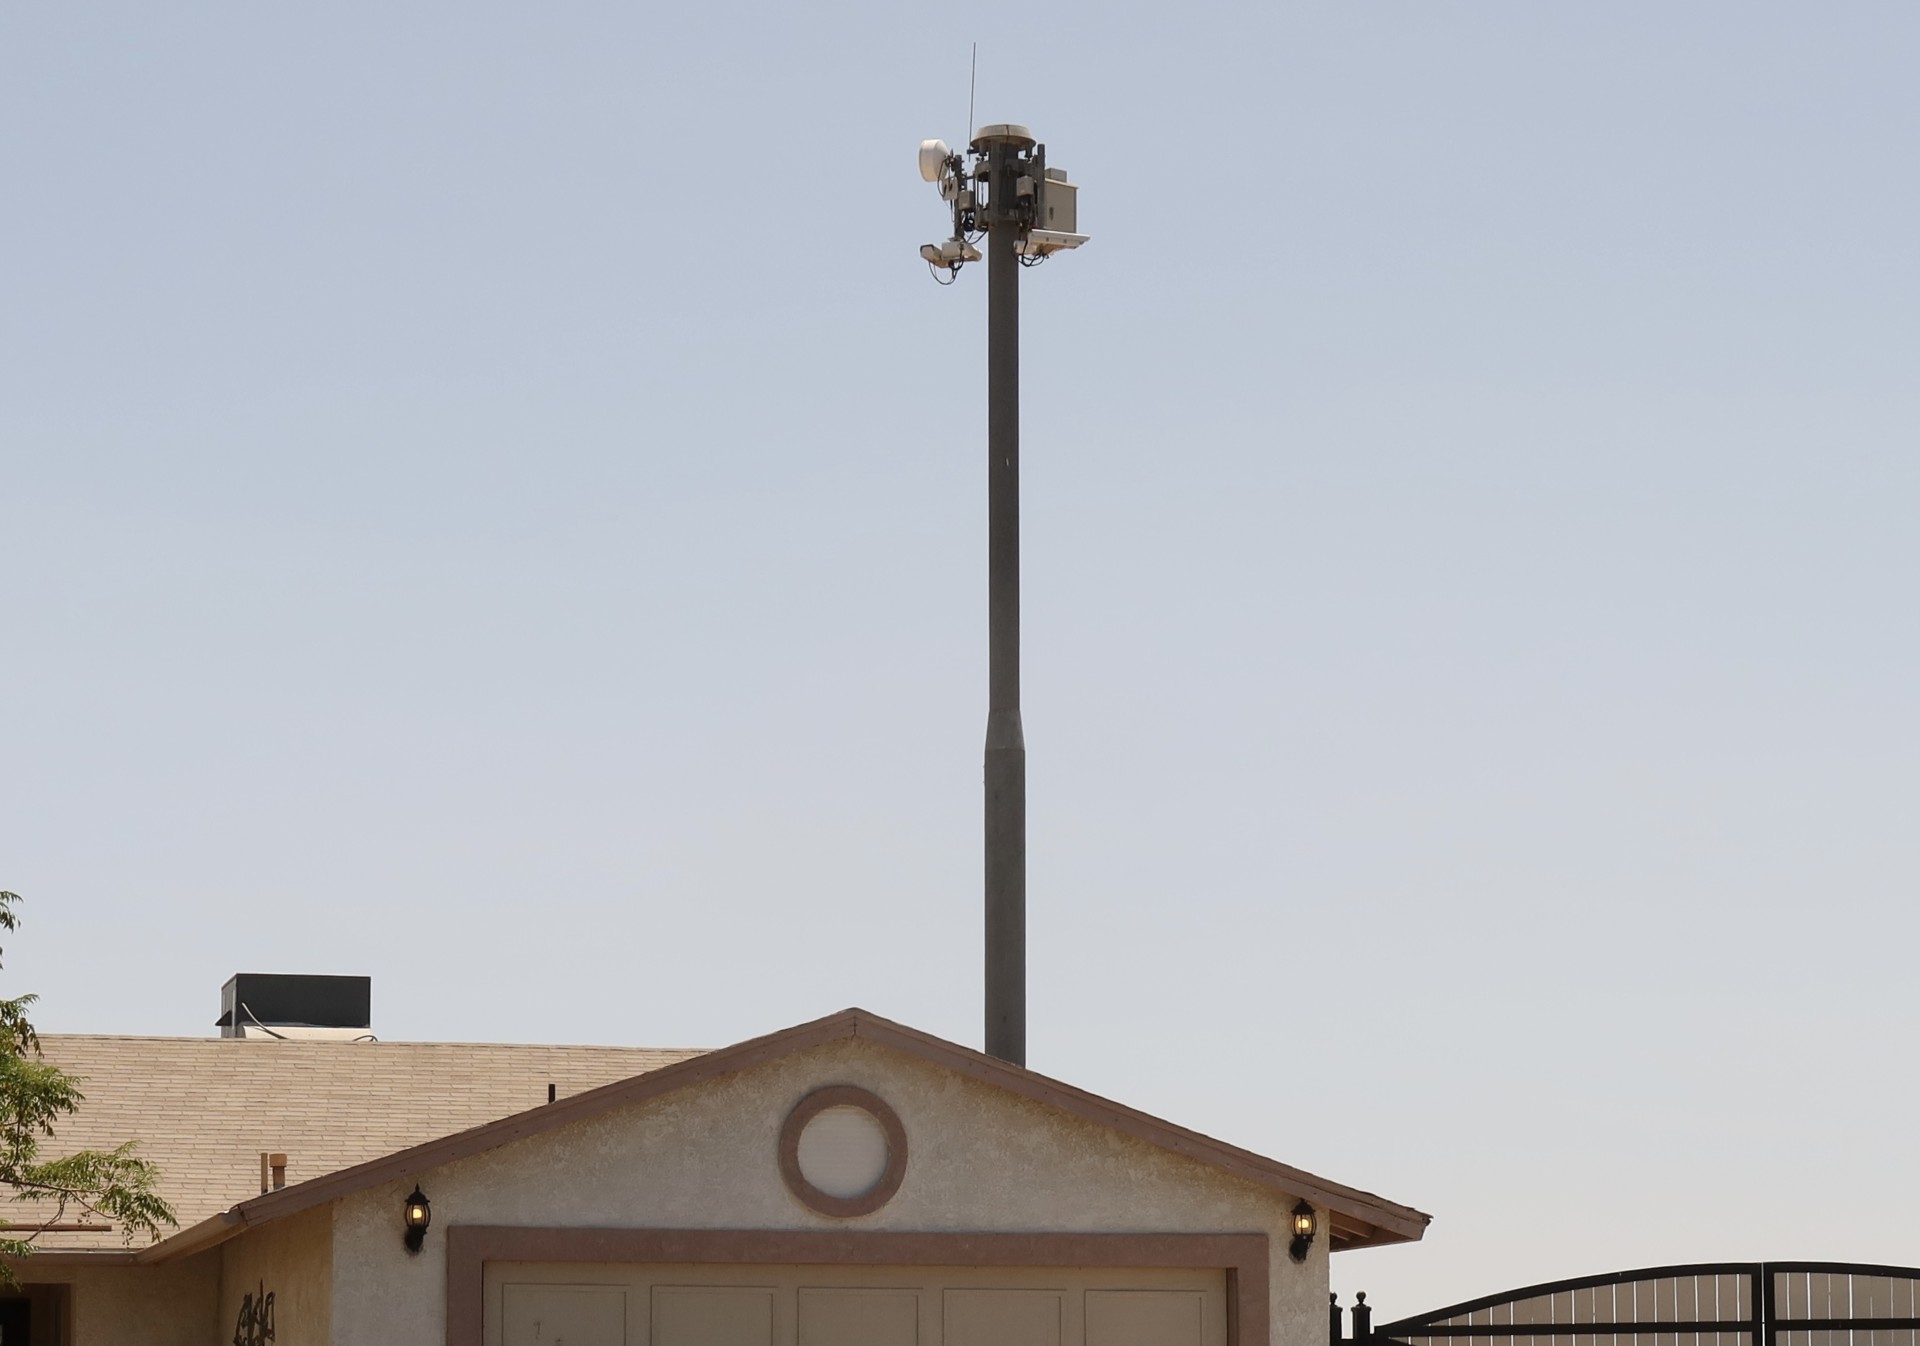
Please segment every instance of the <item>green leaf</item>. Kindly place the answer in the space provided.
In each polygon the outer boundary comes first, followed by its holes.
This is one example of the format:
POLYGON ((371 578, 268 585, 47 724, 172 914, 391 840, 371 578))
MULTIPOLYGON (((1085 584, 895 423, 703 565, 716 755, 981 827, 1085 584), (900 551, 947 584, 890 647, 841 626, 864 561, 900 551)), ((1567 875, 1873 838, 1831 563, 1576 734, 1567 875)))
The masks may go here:
MULTIPOLYGON (((41 1059, 40 1042, 28 1016, 36 998, 30 994, 0 1000, 0 1191, 12 1201, 48 1203, 54 1213, 45 1223, 56 1223, 71 1210, 118 1225, 128 1245, 140 1234, 157 1241, 164 1229, 178 1226, 174 1211, 158 1192, 159 1170, 136 1154, 136 1142, 129 1141, 110 1151, 87 1150, 51 1159, 40 1159, 40 1144, 54 1136, 58 1121, 75 1113, 85 1099, 80 1080, 41 1059)), ((10 1263, 32 1255, 38 1230, 21 1237, 0 1237, 0 1288, 17 1284, 10 1263)), ((0 930, 17 928, 17 894, 0 890, 0 930)))

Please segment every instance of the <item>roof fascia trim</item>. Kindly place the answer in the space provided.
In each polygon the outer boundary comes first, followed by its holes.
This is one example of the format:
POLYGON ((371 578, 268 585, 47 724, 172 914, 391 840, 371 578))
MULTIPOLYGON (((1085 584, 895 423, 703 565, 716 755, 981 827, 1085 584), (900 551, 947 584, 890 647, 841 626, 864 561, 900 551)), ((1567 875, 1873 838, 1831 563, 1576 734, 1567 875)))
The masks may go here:
POLYGON ((38 1249, 27 1257, 0 1259, 11 1270, 17 1274, 37 1265, 94 1265, 133 1265, 138 1259, 139 1253, 131 1250, 109 1249, 94 1250, 46 1248, 38 1249))
POLYGON ((242 1233, 249 1223, 236 1207, 212 1216, 132 1254, 132 1261, 143 1264, 166 1262, 190 1255, 218 1245, 242 1233))
POLYGON ((1368 1244, 1419 1240, 1431 1217, 1417 1210, 1318 1177, 1033 1072, 855 1008, 694 1057, 247 1200, 136 1254, 141 1261, 166 1261, 222 1242, 253 1226, 289 1216, 357 1192, 622 1108, 827 1044, 858 1038, 919 1058, 1192 1159, 1287 1196, 1302 1197, 1373 1227, 1368 1244))
POLYGON ((1183 1127, 1030 1070, 993 1058, 897 1023, 868 1015, 857 1027, 857 1036, 919 1057, 1197 1161, 1289 1197, 1304 1198, 1372 1228, 1365 1244, 1419 1240, 1431 1219, 1430 1215, 1360 1190, 1342 1185, 1183 1127))

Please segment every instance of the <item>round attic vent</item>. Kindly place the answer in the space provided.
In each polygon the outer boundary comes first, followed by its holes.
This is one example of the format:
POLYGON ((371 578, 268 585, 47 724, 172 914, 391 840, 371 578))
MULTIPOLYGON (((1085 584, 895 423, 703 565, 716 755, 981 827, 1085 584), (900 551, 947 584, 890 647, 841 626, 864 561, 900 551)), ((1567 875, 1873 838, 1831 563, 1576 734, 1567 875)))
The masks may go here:
POLYGON ((812 1187, 842 1200, 862 1196, 874 1187, 884 1174, 889 1153, 886 1135, 877 1118, 864 1109, 848 1105, 830 1107, 815 1115, 800 1132, 797 1154, 799 1172, 812 1187))
POLYGON ((904 1175, 907 1156, 906 1133, 896 1113, 876 1095, 853 1086, 827 1086, 806 1096, 789 1114, 780 1132, 779 1163, 783 1178, 794 1195, 813 1210, 829 1216, 848 1217, 869 1214, 884 1205, 897 1190, 904 1175))

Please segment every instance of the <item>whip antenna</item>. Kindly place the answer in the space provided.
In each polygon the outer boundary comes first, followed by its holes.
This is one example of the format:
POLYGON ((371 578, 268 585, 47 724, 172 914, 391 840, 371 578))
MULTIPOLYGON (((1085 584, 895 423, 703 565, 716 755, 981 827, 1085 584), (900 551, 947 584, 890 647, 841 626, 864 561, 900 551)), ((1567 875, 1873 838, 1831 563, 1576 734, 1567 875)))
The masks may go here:
POLYGON ((977 41, 972 44, 972 53, 970 61, 969 100, 969 112, 965 127, 968 143, 972 140, 975 128, 974 120, 975 110, 975 93, 977 74, 977 41))

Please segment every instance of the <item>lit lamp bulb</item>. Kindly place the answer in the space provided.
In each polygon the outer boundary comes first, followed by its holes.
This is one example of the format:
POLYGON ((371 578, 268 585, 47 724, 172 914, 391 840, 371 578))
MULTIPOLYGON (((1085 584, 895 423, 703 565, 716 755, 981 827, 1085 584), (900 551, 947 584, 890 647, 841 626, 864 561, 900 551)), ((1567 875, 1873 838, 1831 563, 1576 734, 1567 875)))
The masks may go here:
POLYGON ((431 1222, 431 1209, 430 1202, 417 1185, 404 1201, 405 1245, 410 1253, 418 1253, 422 1246, 426 1232, 431 1222))
POLYGON ((1292 1239, 1289 1248, 1289 1255, 1297 1262, 1304 1261, 1317 1229, 1317 1215, 1311 1204, 1302 1199, 1291 1211, 1292 1239))

